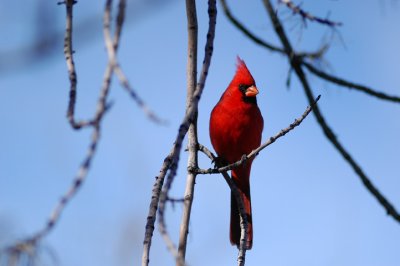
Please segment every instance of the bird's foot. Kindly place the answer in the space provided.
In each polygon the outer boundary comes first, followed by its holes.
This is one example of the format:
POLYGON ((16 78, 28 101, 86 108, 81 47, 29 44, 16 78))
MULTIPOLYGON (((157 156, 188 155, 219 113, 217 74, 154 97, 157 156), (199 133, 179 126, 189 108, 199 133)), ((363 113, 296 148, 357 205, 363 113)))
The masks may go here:
POLYGON ((224 159, 221 157, 215 157, 215 159, 211 162, 214 163, 214 169, 215 169, 228 165, 228 162, 224 159))

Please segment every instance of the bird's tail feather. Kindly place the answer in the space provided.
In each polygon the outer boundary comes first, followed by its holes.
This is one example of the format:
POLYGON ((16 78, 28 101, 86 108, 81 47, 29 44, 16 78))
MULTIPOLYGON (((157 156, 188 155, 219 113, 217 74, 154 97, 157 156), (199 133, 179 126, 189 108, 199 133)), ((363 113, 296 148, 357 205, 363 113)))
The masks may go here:
MULTIPOLYGON (((243 202, 245 211, 247 218, 248 226, 246 242, 246 249, 251 249, 253 241, 253 235, 252 214, 251 207, 250 186, 249 181, 250 169, 250 165, 246 165, 232 170, 232 178, 238 189, 243 202)), ((236 245, 239 249, 240 243, 241 230, 240 225, 240 216, 238 207, 237 202, 235 196, 231 192, 231 207, 230 230, 230 240, 232 245, 236 245)))

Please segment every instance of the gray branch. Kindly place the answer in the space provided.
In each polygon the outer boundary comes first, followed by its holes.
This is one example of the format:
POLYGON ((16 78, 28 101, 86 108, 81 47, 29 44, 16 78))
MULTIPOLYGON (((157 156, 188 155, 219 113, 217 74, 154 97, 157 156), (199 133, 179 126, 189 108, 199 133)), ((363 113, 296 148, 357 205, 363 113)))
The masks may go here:
MULTIPOLYGON (((190 101, 186 108, 185 115, 178 129, 178 133, 176 137, 171 151, 164 161, 162 168, 153 187, 153 191, 148 215, 147 219, 143 253, 142 258, 142 265, 145 266, 149 264, 149 256, 151 245, 151 239, 153 235, 154 227, 158 209, 159 221, 159 226, 160 232, 166 242, 169 249, 174 256, 178 258, 177 250, 167 233, 164 220, 165 206, 168 199, 168 193, 171 187, 176 174, 183 140, 186 135, 193 120, 198 111, 198 106, 204 87, 210 63, 211 53, 207 52, 203 64, 203 69, 198 83, 190 101)), ((187 0, 187 5, 193 4, 191 0, 187 0)), ((212 46, 205 49, 212 49, 212 46)), ((179 263, 183 263, 180 259, 179 263)))
POLYGON ((400 103, 400 97, 386 94, 373 89, 363 85, 358 84, 353 82, 347 81, 342 78, 337 77, 327 73, 319 69, 318 69, 308 62, 302 61, 301 63, 312 73, 319 77, 320 78, 340 86, 345 87, 366 93, 367 95, 375 97, 379 99, 393 102, 398 103, 400 103))
MULTIPOLYGON (((366 188, 375 198, 386 211, 388 215, 392 216, 397 222, 400 222, 400 215, 395 208, 375 186, 350 154, 339 141, 334 133, 326 121, 318 107, 316 106, 313 113, 324 134, 347 163, 349 164, 360 179, 366 188)), ((294 56, 294 51, 279 19, 270 1, 268 0, 263 0, 265 6, 275 30, 285 49, 287 57, 292 68, 293 68, 301 83, 308 100, 311 103, 314 97, 310 86, 306 76, 301 66, 302 65, 301 58, 294 56)))
MULTIPOLYGON (((188 134, 189 143, 188 146, 189 155, 188 162, 188 172, 184 197, 184 206, 182 215, 182 219, 180 227, 180 235, 179 240, 177 265, 181 265, 185 260, 189 224, 192 204, 194 197, 194 189, 196 176, 196 172, 189 170, 194 168, 198 168, 198 152, 197 148, 198 144, 197 131, 197 113, 196 113, 190 126, 188 134)), ((195 44, 192 40, 197 40, 197 28, 196 13, 192 14, 195 8, 190 5, 187 5, 188 25, 189 34, 188 69, 187 73, 188 87, 188 96, 187 100, 191 102, 196 86, 195 82, 196 78, 196 65, 197 63, 195 54, 197 51, 197 41, 195 44)), ((209 0, 208 5, 209 23, 209 27, 207 35, 207 40, 205 48, 205 57, 203 61, 203 68, 200 75, 198 86, 204 88, 213 50, 213 44, 215 33, 216 18, 217 14, 216 5, 216 0, 209 0)))

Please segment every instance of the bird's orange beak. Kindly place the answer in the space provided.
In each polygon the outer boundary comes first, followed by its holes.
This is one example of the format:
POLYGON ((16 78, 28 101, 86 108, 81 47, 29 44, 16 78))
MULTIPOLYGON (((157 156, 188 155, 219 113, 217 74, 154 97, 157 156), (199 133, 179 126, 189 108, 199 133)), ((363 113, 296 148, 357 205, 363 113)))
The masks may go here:
POLYGON ((249 89, 248 87, 245 93, 246 97, 255 97, 259 92, 256 86, 252 85, 254 86, 250 86, 249 89))

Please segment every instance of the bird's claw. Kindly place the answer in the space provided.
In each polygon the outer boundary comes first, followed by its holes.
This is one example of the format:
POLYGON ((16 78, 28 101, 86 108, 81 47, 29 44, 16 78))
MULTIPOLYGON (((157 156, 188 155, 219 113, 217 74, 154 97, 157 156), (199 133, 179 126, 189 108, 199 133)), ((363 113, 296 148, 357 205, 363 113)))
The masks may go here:
POLYGON ((214 164, 214 169, 220 168, 221 167, 227 165, 227 163, 223 158, 219 157, 215 157, 213 161, 212 159, 212 163, 214 164))

